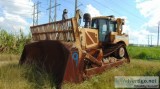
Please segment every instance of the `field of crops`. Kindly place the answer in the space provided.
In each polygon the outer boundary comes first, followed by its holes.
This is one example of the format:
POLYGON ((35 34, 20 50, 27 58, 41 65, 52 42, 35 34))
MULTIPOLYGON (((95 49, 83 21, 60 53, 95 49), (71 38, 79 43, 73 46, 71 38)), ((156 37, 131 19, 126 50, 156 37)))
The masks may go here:
MULTIPOLYGON (((21 31, 19 35, 10 34, 3 30, 0 30, 0 89, 51 89, 51 83, 52 81, 46 73, 42 71, 35 71, 35 68, 27 66, 19 66, 18 64, 19 58, 23 49, 24 45, 30 40, 30 36, 25 36, 21 31)), ((131 58, 131 63, 129 64, 124 64, 124 65, 117 68, 113 68, 105 71, 105 72, 100 75, 96 75, 90 79, 87 80, 79 84, 68 83, 64 83, 62 87, 64 88, 62 89, 114 89, 114 77, 117 76, 160 76, 160 47, 144 47, 129 46, 127 49, 131 58)))
POLYGON ((6 53, 13 54, 17 54, 21 53, 21 52, 23 49, 24 45, 30 41, 31 36, 29 35, 23 35, 25 34, 21 31, 18 33, 7 32, 6 30, 0 29, 0 53, 6 53))

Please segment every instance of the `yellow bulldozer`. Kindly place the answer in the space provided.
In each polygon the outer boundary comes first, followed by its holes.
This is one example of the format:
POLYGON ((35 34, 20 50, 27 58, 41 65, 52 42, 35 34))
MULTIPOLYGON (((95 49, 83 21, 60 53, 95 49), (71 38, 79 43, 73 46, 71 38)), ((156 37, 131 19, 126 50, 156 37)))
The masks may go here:
POLYGON ((83 16, 84 26, 82 27, 79 26, 80 22, 79 23, 80 15, 78 11, 77 10, 76 16, 72 18, 68 19, 64 19, 60 21, 52 22, 44 24, 33 26, 30 27, 32 35, 32 42, 26 45, 25 46, 19 62, 22 66, 22 64, 27 64, 31 65, 32 64, 36 65, 50 73, 53 73, 57 87, 60 87, 62 82, 72 82, 77 83, 83 81, 87 78, 95 74, 101 73, 107 69, 121 65, 126 62, 126 63, 130 63, 130 59, 126 49, 126 47, 128 44, 129 38, 128 40, 128 35, 124 33, 122 33, 124 23, 124 19, 118 18, 113 17, 115 16, 99 16, 91 18, 90 14, 86 13, 83 16))

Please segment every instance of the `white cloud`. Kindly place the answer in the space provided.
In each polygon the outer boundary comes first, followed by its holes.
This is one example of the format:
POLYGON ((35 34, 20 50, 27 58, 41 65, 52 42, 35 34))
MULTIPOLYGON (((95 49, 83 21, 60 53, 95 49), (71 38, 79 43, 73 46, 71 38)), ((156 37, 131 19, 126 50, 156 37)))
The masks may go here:
POLYGON ((0 14, 1 15, 0 18, 0 27, 6 29, 6 30, 15 31, 19 31, 17 30, 22 29, 26 32, 29 32, 25 30, 27 30, 27 28, 29 28, 30 23, 28 22, 27 21, 28 18, 32 18, 31 16, 32 12, 32 8, 33 2, 29 0, 3 0, 3 1, 1 0, 0 3, 2 14, 0 14))
POLYGON ((98 10, 90 4, 89 4, 85 7, 87 7, 85 12, 92 14, 90 15, 92 16, 90 17, 101 16, 100 11, 98 10))
POLYGON ((2 17, 0 17, 0 22, 3 22, 4 20, 4 18, 2 17))
MULTIPOLYGON (((138 34, 141 35, 143 34, 144 37, 145 35, 146 40, 144 41, 149 41, 147 39, 149 34, 150 36, 150 41, 151 39, 151 34, 152 36, 152 41, 154 42, 151 42, 155 45, 156 45, 157 37, 157 29, 158 23, 160 20, 160 4, 159 6, 160 0, 136 0, 136 4, 137 4, 136 6, 139 10, 142 15, 148 19, 148 21, 141 26, 140 31, 142 30, 142 32, 141 32, 142 34, 138 34), (143 33, 142 33, 144 30, 146 31, 143 33), (148 34, 144 34, 146 32, 148 34)), ((141 43, 145 42, 143 41, 141 41, 141 43)))
MULTIPOLYGON (((147 41, 148 38, 149 33, 151 35, 149 31, 147 30, 146 30, 145 26, 140 27, 139 30, 132 29, 129 24, 128 18, 125 16, 123 16, 119 17, 125 19, 125 25, 123 27, 123 33, 125 33, 129 35, 129 43, 132 44, 148 44, 148 39, 147 41)), ((153 33, 152 35, 154 35, 153 33)))
POLYGON ((24 18, 19 15, 15 15, 7 13, 4 13, 5 17, 5 20, 16 22, 24 25, 28 25, 28 24, 25 19, 22 19, 24 18))
POLYGON ((123 32, 128 34, 129 36, 129 43, 132 44, 138 44, 147 45, 148 43, 148 38, 149 36, 149 41, 151 45, 151 38, 152 40, 152 44, 156 45, 157 37, 156 39, 157 35, 155 33, 151 33, 148 29, 147 31, 147 28, 143 26, 139 28, 139 30, 132 29, 129 24, 125 24, 123 27, 124 32, 123 30, 123 32), (152 35, 152 39, 151 37, 152 35))
POLYGON ((157 25, 160 20, 160 4, 159 6, 160 0, 136 0, 137 2, 137 7, 142 15, 150 20, 147 22, 147 25, 151 27, 156 26, 157 26, 157 25))

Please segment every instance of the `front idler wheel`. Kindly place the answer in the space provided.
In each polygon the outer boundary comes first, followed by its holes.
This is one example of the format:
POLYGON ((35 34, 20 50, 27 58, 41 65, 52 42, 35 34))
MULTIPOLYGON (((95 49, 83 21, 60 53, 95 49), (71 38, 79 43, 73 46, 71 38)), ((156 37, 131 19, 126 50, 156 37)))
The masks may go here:
POLYGON ((120 47, 117 51, 116 54, 118 59, 119 57, 120 59, 124 57, 125 55, 125 51, 124 47, 120 47))

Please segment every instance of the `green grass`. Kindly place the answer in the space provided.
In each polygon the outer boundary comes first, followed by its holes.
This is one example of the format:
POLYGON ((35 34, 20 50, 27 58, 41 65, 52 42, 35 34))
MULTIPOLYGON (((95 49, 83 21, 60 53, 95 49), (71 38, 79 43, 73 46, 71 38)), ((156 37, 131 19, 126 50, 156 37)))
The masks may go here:
MULTIPOLYGON (((70 83, 64 83, 62 87, 64 89, 114 89, 114 77, 117 76, 160 76, 160 53, 160 48, 158 47, 140 47, 128 46, 127 49, 131 58, 131 62, 130 64, 126 64, 120 67, 107 70, 101 74, 95 76, 83 82, 78 84, 70 83), (140 60, 142 59, 148 59, 146 60, 140 60)), ((51 89, 51 81, 49 76, 44 72, 35 70, 35 68, 27 66, 20 66, 18 65, 19 57, 18 55, 10 54, 0 54, 0 89, 51 89)))
MULTIPOLYGON (((79 84, 69 83, 64 83, 62 87, 62 89, 114 89, 114 77, 117 76, 160 76, 160 61, 158 60, 148 60, 132 59, 130 64, 125 64, 117 68, 114 68, 107 70, 101 74, 95 76, 79 84)), ((2 60, 0 56, 0 62, 4 61, 8 61, 8 63, 4 65, 0 66, 0 89, 51 89, 50 78, 46 73, 35 70, 35 68, 26 66, 19 66, 18 63, 18 59, 16 59, 20 57, 13 55, 9 57, 7 54, 7 56, 3 54, 3 58, 2 60), (9 60, 12 59, 11 61, 9 60), (7 60, 4 60, 5 59, 7 60)))
POLYGON ((160 76, 160 61, 155 61, 139 60, 133 59, 130 64, 126 64, 118 68, 113 68, 109 70, 108 70, 100 75, 95 76, 88 80, 83 82, 84 83, 78 84, 64 84, 63 87, 65 89, 114 89, 114 77, 117 76, 160 76))
POLYGON ((129 55, 131 58, 139 59, 143 59, 154 60, 152 59, 156 60, 160 60, 160 47, 142 47, 132 46, 128 46, 127 48, 129 55))
POLYGON ((4 55, 3 56, 4 59, 5 57, 6 56, 6 60, 2 59, 0 57, 0 89, 50 89, 50 83, 49 79, 50 79, 46 72, 42 71, 38 71, 36 68, 24 65, 25 66, 22 66, 18 65, 18 61, 17 58, 20 58, 17 56, 13 56, 7 57, 9 56, 4 55), (11 58, 12 60, 9 59, 11 58), (15 57, 16 59, 14 59, 15 57))
POLYGON ((18 55, 10 54, 0 54, 0 61, 19 61, 19 57, 20 58, 18 55))

